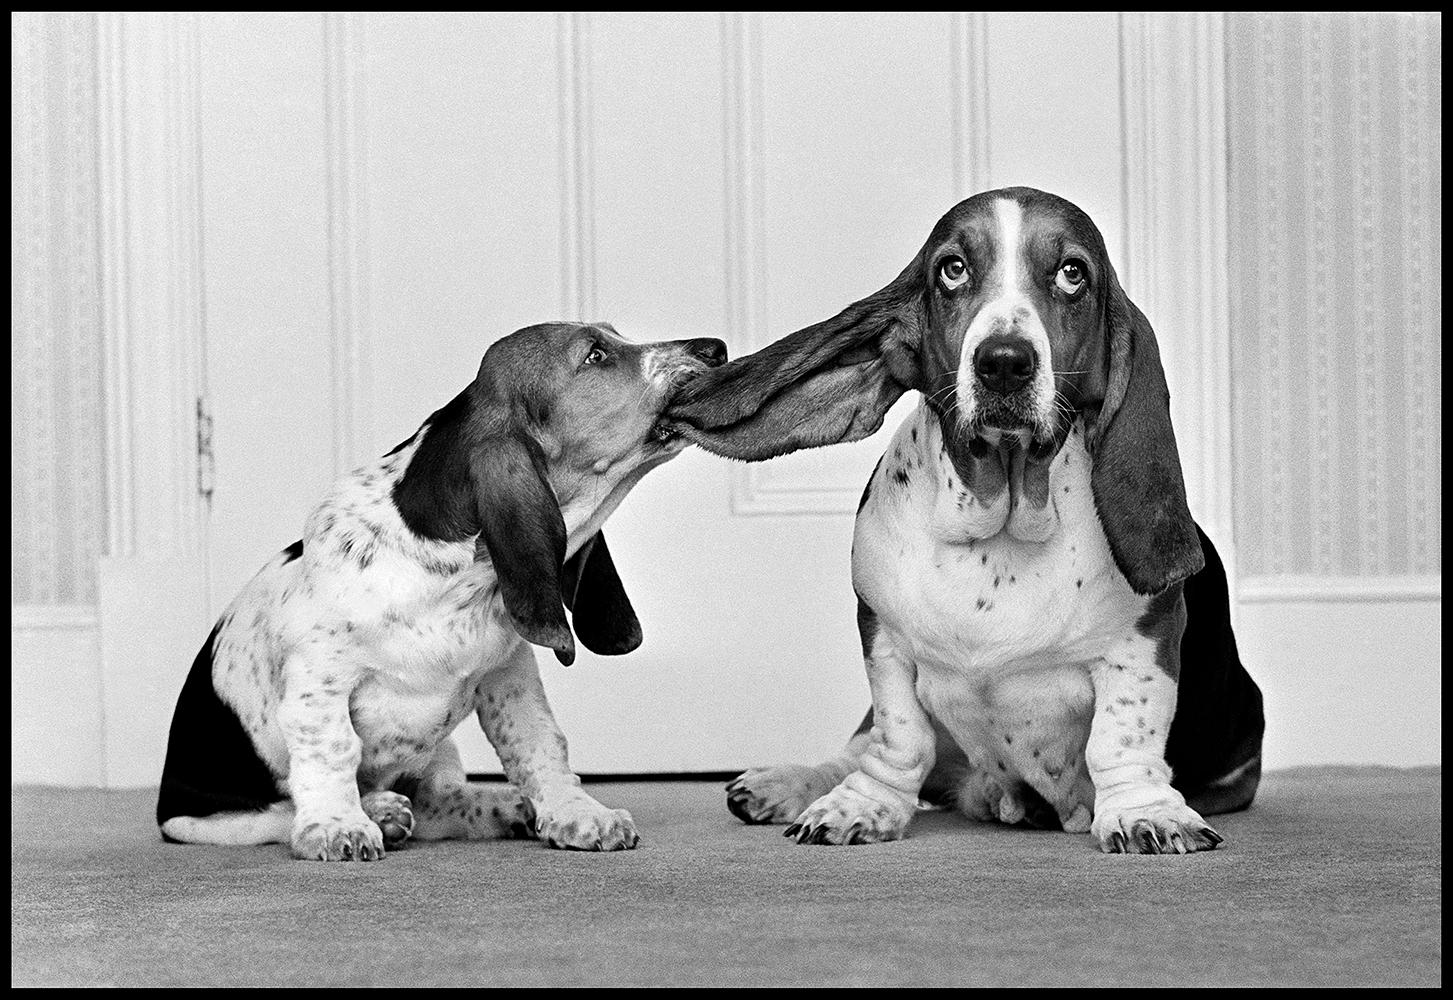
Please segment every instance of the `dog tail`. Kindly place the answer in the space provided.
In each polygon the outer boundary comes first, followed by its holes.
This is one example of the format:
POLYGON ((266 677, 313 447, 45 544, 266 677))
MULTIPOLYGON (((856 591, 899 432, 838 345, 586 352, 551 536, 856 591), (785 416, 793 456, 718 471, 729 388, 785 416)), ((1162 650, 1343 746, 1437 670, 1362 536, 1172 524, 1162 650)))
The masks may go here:
POLYGON ((219 697, 212 680, 214 652, 225 621, 217 623, 196 658, 179 697, 169 736, 157 803, 156 818, 165 835, 177 841, 203 843, 263 843, 269 840, 212 839, 223 834, 205 835, 193 832, 182 835, 168 833, 168 824, 178 820, 185 831, 197 831, 196 825, 230 817, 243 817, 245 826, 254 826, 288 796, 280 791, 271 770, 261 757, 234 710, 219 697))
POLYGON ((222 812, 202 817, 175 816, 164 821, 160 828, 164 838, 171 842, 229 846, 241 846, 289 842, 294 816, 294 808, 290 802, 278 802, 261 811, 222 812))

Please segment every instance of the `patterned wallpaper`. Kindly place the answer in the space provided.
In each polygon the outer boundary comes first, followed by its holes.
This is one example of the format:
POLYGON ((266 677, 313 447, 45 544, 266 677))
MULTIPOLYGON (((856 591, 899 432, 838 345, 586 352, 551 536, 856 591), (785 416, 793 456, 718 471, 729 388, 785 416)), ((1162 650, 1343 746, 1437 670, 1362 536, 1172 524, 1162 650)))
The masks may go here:
POLYGON ((1227 21, 1234 491, 1239 569, 1244 576, 1387 576, 1439 574, 1441 567, 1441 14, 1257 14, 1233 13, 1227 21))
POLYGON ((94 13, 12 13, 12 602, 18 604, 90 604, 96 597, 96 560, 105 547, 105 526, 97 179, 96 20, 94 13))

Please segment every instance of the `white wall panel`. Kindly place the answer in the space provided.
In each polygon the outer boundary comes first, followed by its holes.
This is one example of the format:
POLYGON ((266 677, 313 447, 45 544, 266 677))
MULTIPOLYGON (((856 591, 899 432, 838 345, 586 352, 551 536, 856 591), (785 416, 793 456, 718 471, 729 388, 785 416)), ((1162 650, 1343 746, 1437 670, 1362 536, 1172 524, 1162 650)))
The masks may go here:
POLYGON ((1027 12, 994 12, 985 16, 990 153, 988 187, 1027 185, 1055 193, 1077 204, 1096 221, 1106 240, 1113 263, 1121 270, 1125 261, 1119 16, 1114 12, 1033 13, 1027 12))
POLYGON ((561 316, 561 186, 556 17, 548 14, 447 14, 413 13, 364 15, 369 286, 372 363, 375 370, 373 455, 385 452, 472 381, 487 346, 521 326, 561 316))
POLYGON ((208 14, 199 20, 202 73, 200 111, 206 275, 207 380, 214 421, 213 446, 217 470, 211 510, 212 612, 219 613, 268 558, 300 536, 305 516, 334 478, 333 400, 328 390, 331 362, 323 23, 317 13, 208 14))
MULTIPOLYGON (((964 43, 951 14, 878 14, 777 13, 728 19, 726 38, 730 71, 727 113, 732 162, 728 180, 734 290, 733 345, 740 353, 755 350, 791 331, 826 318, 893 280, 916 254, 936 220, 970 191, 954 190, 965 152, 955 148, 955 119, 967 106, 955 91, 956 46, 964 43)), ((749 514, 853 513, 864 482, 894 429, 915 404, 905 400, 884 420, 884 429, 868 441, 833 449, 808 451, 736 470, 734 510, 749 514)))

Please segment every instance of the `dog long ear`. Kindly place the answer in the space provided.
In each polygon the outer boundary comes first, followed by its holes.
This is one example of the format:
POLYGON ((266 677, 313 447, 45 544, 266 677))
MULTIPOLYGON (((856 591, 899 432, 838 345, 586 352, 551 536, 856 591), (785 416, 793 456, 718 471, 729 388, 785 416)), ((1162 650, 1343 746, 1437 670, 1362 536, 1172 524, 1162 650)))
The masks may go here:
POLYGON ((1144 315, 1125 294, 1111 268, 1106 309, 1106 328, 1109 347, 1104 399, 1086 434, 1092 457, 1092 489, 1095 505, 1117 566, 1138 594, 1155 594, 1202 569, 1204 561, 1198 533, 1187 504, 1182 472, 1170 417, 1168 389, 1153 330, 1144 315))
POLYGON ((856 440, 876 432, 891 404, 919 382, 918 346, 925 321, 922 272, 917 259, 893 283, 826 320, 791 334, 753 354, 708 371, 687 384, 667 411, 666 420, 688 439, 717 454, 754 462, 806 448, 856 440))
POLYGON ((602 655, 621 655, 636 649, 643 640, 641 627, 614 565, 602 531, 590 538, 565 564, 562 579, 564 604, 571 609, 575 633, 587 649, 602 655))
POLYGON ((562 602, 562 569, 566 548, 566 530, 556 496, 547 479, 545 459, 539 445, 525 431, 515 428, 487 438, 471 449, 470 473, 480 530, 475 556, 487 555, 493 564, 504 604, 514 627, 526 641, 553 649, 560 662, 569 666, 575 658, 575 647, 562 602))

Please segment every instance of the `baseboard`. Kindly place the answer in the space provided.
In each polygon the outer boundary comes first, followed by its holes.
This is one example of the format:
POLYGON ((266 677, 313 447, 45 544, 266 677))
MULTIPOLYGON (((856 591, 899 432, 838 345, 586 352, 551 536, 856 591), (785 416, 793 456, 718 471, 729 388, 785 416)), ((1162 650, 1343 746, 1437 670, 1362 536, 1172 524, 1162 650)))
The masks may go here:
POLYGON ((1378 599, 1366 591, 1340 597, 1324 592, 1278 596, 1268 592, 1251 601, 1243 595, 1238 607, 1237 639, 1243 661, 1264 692, 1267 722, 1264 763, 1267 769, 1299 766, 1349 764, 1406 767, 1441 764, 1441 600, 1411 589, 1378 599))
POLYGON ((12 783, 99 787, 105 782, 99 614, 95 606, 12 605, 11 730, 12 783))
MULTIPOLYGON (((741 775, 747 767, 728 770, 674 772, 600 773, 582 773, 578 775, 584 783, 606 783, 703 782, 726 783, 741 775)), ((469 781, 503 783, 506 779, 502 773, 480 773, 470 772, 467 776, 469 781)))
POLYGON ((1441 602, 1441 575, 1407 575, 1379 577, 1357 576, 1338 577, 1316 576, 1274 576, 1241 578, 1236 587, 1237 600, 1244 603, 1308 602, 1357 602, 1390 603, 1412 601, 1441 602))

